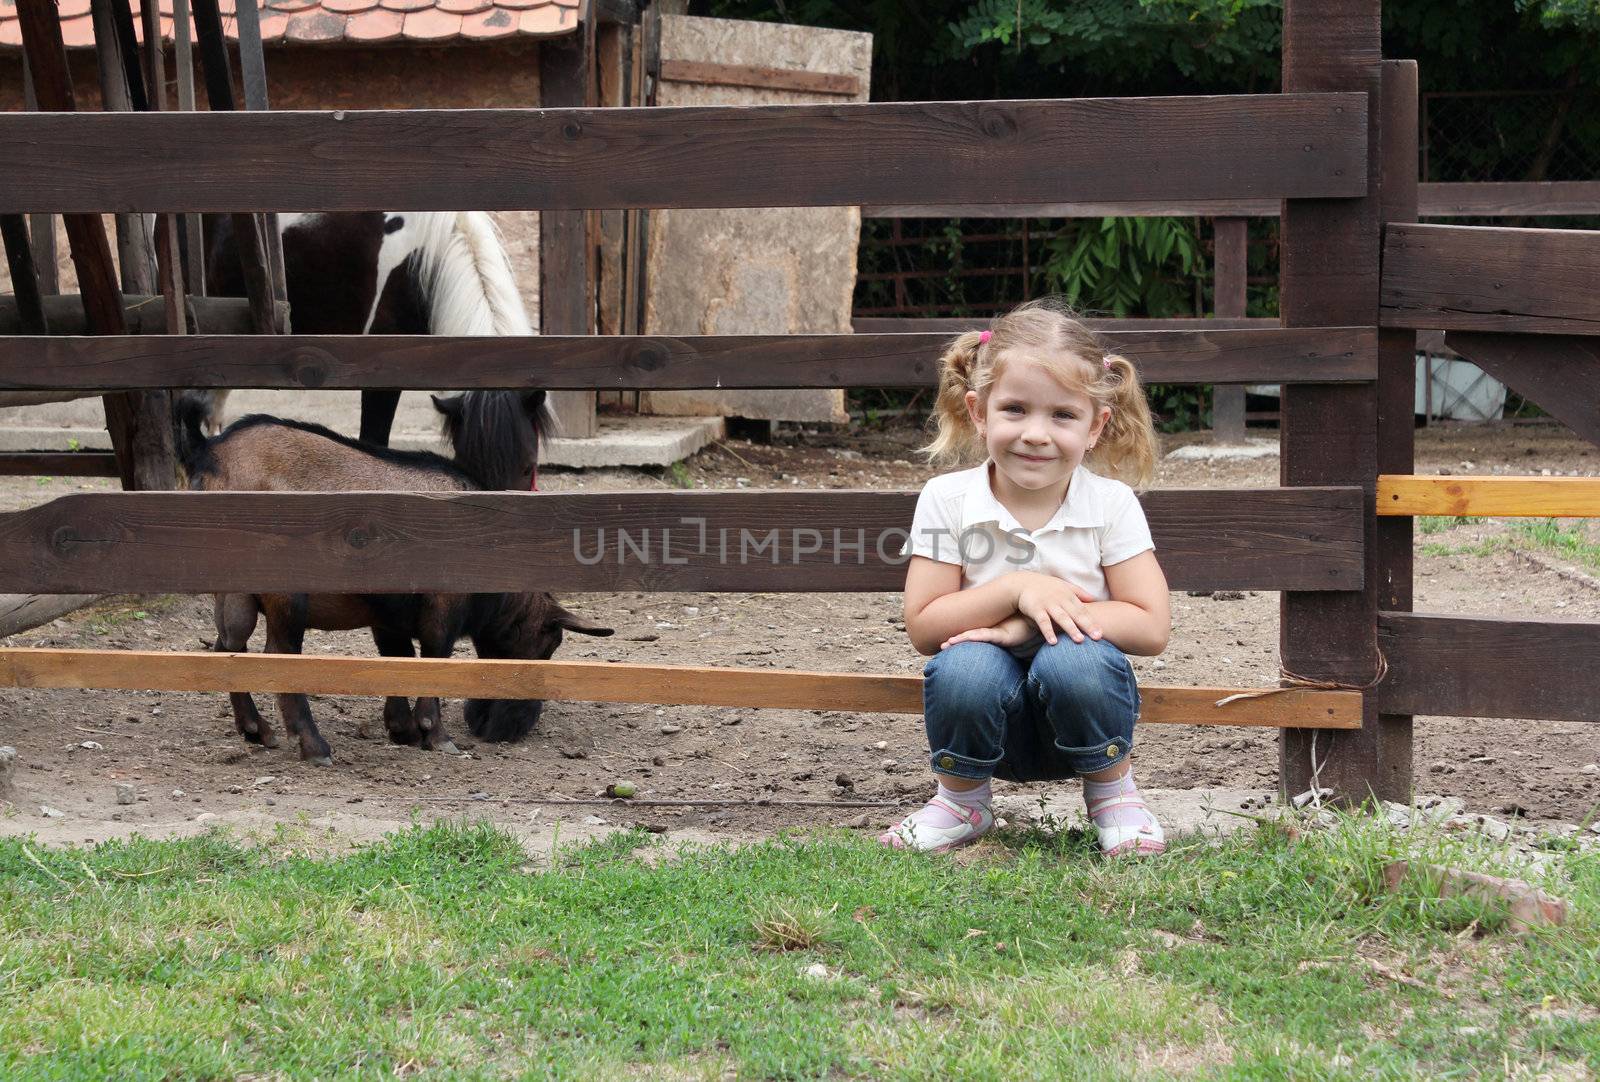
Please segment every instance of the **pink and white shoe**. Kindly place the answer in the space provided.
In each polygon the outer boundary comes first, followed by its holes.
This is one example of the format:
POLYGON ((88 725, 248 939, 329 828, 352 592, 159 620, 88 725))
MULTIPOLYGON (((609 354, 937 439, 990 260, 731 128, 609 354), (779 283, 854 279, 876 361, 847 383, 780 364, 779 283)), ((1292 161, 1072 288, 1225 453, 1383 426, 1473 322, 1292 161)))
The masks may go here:
POLYGON ((1098 834, 1099 846, 1103 856, 1112 857, 1130 854, 1137 855, 1152 855, 1164 852, 1166 845, 1162 828, 1139 793, 1125 793, 1087 802, 1088 812, 1098 834), (1133 823, 1102 825, 1097 821, 1101 815, 1120 809, 1134 809, 1144 812, 1144 824, 1133 823))
POLYGON ((936 807, 958 821, 953 826, 940 828, 917 819, 922 810, 913 813, 879 836, 880 843, 892 848, 934 853, 943 852, 972 843, 992 829, 994 825, 993 810, 987 805, 962 805, 935 795, 929 802, 929 806, 936 807))

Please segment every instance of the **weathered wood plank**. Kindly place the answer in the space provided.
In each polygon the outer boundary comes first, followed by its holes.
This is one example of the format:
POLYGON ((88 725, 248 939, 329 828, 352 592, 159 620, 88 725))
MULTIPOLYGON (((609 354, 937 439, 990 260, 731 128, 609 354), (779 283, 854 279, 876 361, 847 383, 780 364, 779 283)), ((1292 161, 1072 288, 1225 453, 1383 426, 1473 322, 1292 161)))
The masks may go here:
MULTIPOLYGON (((180 339, 131 336, 116 338, 30 337, 0 338, 0 389, 21 390, 91 387, 427 388, 439 386, 574 389, 760 388, 930 386, 937 383, 937 360, 950 339, 946 334, 719 336, 565 336, 554 334, 530 338, 457 338, 430 336, 190 336, 180 339)), ((1114 332, 1104 336, 1109 346, 1134 360, 1144 381, 1173 383, 1358 382, 1375 378, 1373 328, 1334 327, 1309 329, 1171 330, 1114 332)))
POLYGON ((1377 512, 1380 516, 1418 516, 1423 515, 1517 517, 1600 517, 1600 477, 1530 477, 1395 475, 1385 474, 1378 477, 1377 512))
POLYGON ((464 200, 483 210, 848 205, 893 202, 1001 202, 1228 197, 1357 197, 1366 191, 1366 99, 1349 93, 1190 97, 671 108, 142 114, 131 116, 8 114, 0 116, 0 211, 295 211, 456 209, 464 200))
MULTIPOLYGON (((0 648, 0 686, 29 687, 139 689, 225 692, 247 687, 256 692, 297 692, 316 694, 477 697, 837 710, 921 714, 923 677, 917 675, 831 672, 548 660, 378 659, 307 655, 226 654, 0 648)), ((1217 706, 1217 701, 1250 688, 1142 686, 1140 723, 1348 728, 1360 725, 1359 693, 1287 690, 1217 706)))
MULTIPOLYGON (((198 333, 248 335, 254 325, 248 303, 244 298, 190 296, 187 300, 190 321, 197 324, 198 333)), ((128 296, 121 297, 126 333, 135 335, 168 334, 163 296, 128 296)), ((54 334, 65 336, 93 334, 85 317, 83 298, 76 294, 43 296, 42 300, 46 318, 54 334)), ((15 297, 0 296, 0 335, 6 336, 26 334, 15 297)), ((276 307, 277 325, 280 329, 288 325, 288 305, 282 304, 276 307)))
MULTIPOLYGON (((902 589, 905 571, 898 553, 914 514, 915 491, 768 492, 470 493, 79 493, 0 517, 0 592, 360 592, 577 590, 878 591, 902 589)), ((1173 587, 1353 591, 1361 586, 1362 535, 1359 489, 1164 490, 1142 497, 1164 568, 1173 587)))
MULTIPOLYGON (((1600 337, 1557 335, 1490 334, 1450 330, 1444 338, 1448 347, 1535 403, 1590 443, 1600 444, 1600 337)), ((1600 233, 1592 234, 1600 244, 1600 233)))
POLYGON ((1471 617, 1385 612, 1379 619, 1379 640, 1390 667, 1386 678, 1369 696, 1385 711, 1442 716, 1517 718, 1568 721, 1600 721, 1600 668, 1593 663, 1600 654, 1600 624, 1589 622, 1529 621, 1488 617, 1471 617))
MULTIPOLYGON (((942 217, 1011 218, 1164 217, 1279 217, 1281 202, 1265 199, 1174 199, 1159 201, 1104 201, 1092 203, 984 204, 916 204, 898 203, 863 206, 864 218, 923 218, 942 217)), ((1586 216, 1600 214, 1600 181, 1570 181, 1566 182, 1432 182, 1419 184, 1419 213, 1425 217, 1452 217, 1586 216)))
POLYGON ((860 92, 860 80, 853 75, 746 65, 663 59, 660 66, 660 79, 664 82, 786 90, 804 93, 853 97, 860 92))
POLYGON ((1456 216, 1467 217, 1582 216, 1600 215, 1600 181, 1568 181, 1564 182, 1434 182, 1419 184, 1420 215, 1430 217, 1456 216))
POLYGON ((1388 226, 1385 231, 1381 323, 1389 327, 1600 336, 1600 292, 1594 285, 1600 278, 1600 231, 1413 224, 1388 226))
MULTIPOLYGON (((1208 331, 1231 330, 1281 329, 1280 320, 1271 317, 1231 318, 1131 318, 1127 319, 1087 318, 1081 321, 1091 329, 1102 335, 1118 332, 1144 332, 1162 330, 1208 331)), ((851 320, 855 334, 936 332, 950 334, 986 329, 992 321, 988 318, 938 317, 856 317, 851 320)), ((1295 328, 1300 333, 1306 333, 1309 328, 1295 328)))
POLYGON ((120 476, 116 457, 113 453, 95 452, 0 452, 0 476, 81 476, 114 477, 120 476))

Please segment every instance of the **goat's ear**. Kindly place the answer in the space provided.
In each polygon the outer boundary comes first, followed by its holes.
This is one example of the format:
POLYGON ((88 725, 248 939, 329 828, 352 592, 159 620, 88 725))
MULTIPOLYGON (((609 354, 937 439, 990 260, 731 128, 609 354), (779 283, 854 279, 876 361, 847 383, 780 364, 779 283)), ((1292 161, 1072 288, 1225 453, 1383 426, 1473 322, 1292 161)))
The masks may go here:
POLYGON ((573 632, 602 637, 614 634, 614 629, 594 623, 556 604, 550 618, 552 624, 573 632))
POLYGON ((431 394, 430 398, 436 411, 445 416, 454 418, 460 415, 462 404, 462 396, 442 397, 436 394, 431 394))

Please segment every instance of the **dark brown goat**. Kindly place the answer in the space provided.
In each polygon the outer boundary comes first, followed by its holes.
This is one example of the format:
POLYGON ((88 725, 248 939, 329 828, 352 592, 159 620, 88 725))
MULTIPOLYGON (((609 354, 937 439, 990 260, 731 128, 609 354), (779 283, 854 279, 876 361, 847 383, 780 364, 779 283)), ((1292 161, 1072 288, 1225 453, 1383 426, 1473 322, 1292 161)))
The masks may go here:
MULTIPOLYGON (((544 415, 544 392, 473 392, 450 398, 433 397, 455 452, 453 462, 433 453, 396 451, 346 438, 320 426, 259 415, 243 417, 213 440, 202 432, 206 403, 193 397, 179 401, 179 447, 193 489, 217 491, 454 491, 530 487, 544 415)), ((216 598, 217 652, 244 652, 262 614, 267 620, 266 653, 301 653, 306 629, 343 630, 369 627, 383 656, 411 657, 414 639, 424 658, 449 658, 458 639, 469 636, 480 658, 547 659, 559 645, 565 631, 607 636, 613 632, 565 610, 548 592, 517 594, 224 594, 216 598)), ((439 699, 391 697, 386 700, 383 718, 391 741, 445 751, 456 750, 441 721, 439 699)), ((534 728, 542 708, 541 700, 468 700, 464 713, 472 733, 487 741, 517 741, 534 728)), ((331 762, 331 749, 316 727, 305 694, 280 694, 276 697, 286 730, 299 739, 301 757, 321 766, 331 762)), ((275 748, 279 739, 247 691, 230 693, 237 728, 247 741, 275 748)))

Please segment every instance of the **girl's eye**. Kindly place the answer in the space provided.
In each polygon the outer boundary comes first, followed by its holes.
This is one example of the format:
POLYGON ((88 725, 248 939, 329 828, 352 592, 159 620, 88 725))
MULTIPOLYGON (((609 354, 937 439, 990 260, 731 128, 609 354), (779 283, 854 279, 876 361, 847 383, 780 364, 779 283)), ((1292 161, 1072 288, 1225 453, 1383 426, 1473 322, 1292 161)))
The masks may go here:
POLYGON ((1023 413, 1023 407, 1014 404, 1003 407, 1003 411, 1009 413, 1023 413))
POLYGON ((1069 411, 1058 411, 1054 416, 1059 420, 1074 420, 1077 415, 1069 411))

